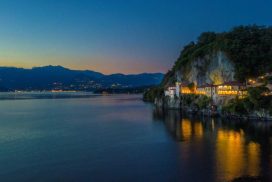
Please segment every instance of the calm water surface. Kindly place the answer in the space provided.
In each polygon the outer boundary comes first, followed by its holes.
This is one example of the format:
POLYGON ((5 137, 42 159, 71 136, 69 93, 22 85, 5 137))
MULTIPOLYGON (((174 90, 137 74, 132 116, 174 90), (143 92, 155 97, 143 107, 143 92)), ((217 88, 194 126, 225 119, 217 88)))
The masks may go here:
POLYGON ((39 96, 31 94, 20 95, 19 96, 0 94, 0 141, 0 181, 230 181, 242 177, 259 177, 266 181, 271 181, 272 155, 271 123, 248 123, 181 116, 178 111, 164 111, 156 109, 151 105, 142 102, 139 95, 128 95, 106 96, 75 94, 69 95, 41 94, 39 96))

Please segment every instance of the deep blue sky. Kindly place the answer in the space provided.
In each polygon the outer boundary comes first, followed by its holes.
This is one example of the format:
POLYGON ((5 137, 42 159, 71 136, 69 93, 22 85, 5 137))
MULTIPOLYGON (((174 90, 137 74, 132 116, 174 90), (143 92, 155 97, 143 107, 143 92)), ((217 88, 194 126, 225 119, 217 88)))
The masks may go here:
POLYGON ((171 68, 184 44, 196 39, 202 31, 226 31, 234 26, 251 24, 266 25, 272 25, 272 0, 266 0, 188 0, 103 0, 0 0, 0 66, 11 66, 28 67, 46 65, 61 65, 76 69, 91 69, 107 73, 119 72, 126 73, 153 72, 164 72, 171 68))

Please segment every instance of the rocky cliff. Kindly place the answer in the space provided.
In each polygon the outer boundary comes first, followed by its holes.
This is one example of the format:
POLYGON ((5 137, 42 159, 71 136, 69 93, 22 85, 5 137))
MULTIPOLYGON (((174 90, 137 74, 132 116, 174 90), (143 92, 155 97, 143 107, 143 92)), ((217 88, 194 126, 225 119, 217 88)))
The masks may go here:
POLYGON ((217 51, 210 55, 204 55, 206 56, 196 58, 189 63, 184 67, 182 67, 175 72, 175 79, 180 82, 188 83, 192 83, 193 82, 198 85, 202 85, 206 83, 213 84, 220 84, 224 82, 233 81, 235 81, 234 74, 235 76, 235 70, 234 66, 233 61, 230 60, 224 52, 220 51, 217 51))
POLYGON ((272 72, 272 27, 260 26, 252 25, 254 26, 240 26, 234 28, 228 32, 217 33, 211 32, 205 32, 201 34, 195 42, 192 42, 184 46, 179 56, 171 70, 166 73, 162 82, 159 87, 152 89, 145 93, 144 98, 147 100, 154 102, 156 97, 157 98, 163 97, 163 93, 164 89, 171 85, 174 85, 176 81, 189 84, 194 83, 199 86, 207 83, 210 84, 219 84, 231 81, 245 82, 248 78, 255 78, 266 73, 272 72))
POLYGON ((166 74, 161 86, 165 87, 178 81, 191 83, 193 82, 199 85, 206 83, 218 84, 229 81, 235 81, 244 82, 248 78, 256 77, 265 73, 272 71, 272 27, 256 26, 242 26, 233 28, 231 31, 222 33, 206 32, 201 34, 196 42, 192 42, 185 46, 173 67, 167 74, 166 74))
POLYGON ((154 104, 158 107, 162 108, 173 109, 180 109, 181 107, 181 100, 178 98, 162 97, 158 97, 156 98, 155 99, 154 104))

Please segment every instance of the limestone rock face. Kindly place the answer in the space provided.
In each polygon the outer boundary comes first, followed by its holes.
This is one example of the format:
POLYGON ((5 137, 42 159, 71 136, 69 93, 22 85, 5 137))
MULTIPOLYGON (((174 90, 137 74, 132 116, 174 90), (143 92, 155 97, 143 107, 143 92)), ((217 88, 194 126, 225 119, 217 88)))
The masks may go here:
POLYGON ((167 97, 166 99, 165 97, 165 102, 163 103, 165 103, 167 108, 174 109, 179 109, 181 105, 181 102, 179 98, 171 98, 167 97))
POLYGON ((179 109, 181 105, 181 100, 178 98, 162 97, 164 98, 156 98, 154 103, 155 103, 156 106, 159 107, 171 109, 179 109))
POLYGON ((180 70, 176 72, 176 77, 177 81, 184 82, 192 83, 193 82, 198 85, 202 85, 206 83, 213 84, 220 84, 224 82, 235 81, 234 74, 235 74, 234 65, 231 60, 227 57, 225 53, 221 51, 217 51, 211 55, 207 55, 202 58, 198 58, 192 61, 186 65, 180 70))

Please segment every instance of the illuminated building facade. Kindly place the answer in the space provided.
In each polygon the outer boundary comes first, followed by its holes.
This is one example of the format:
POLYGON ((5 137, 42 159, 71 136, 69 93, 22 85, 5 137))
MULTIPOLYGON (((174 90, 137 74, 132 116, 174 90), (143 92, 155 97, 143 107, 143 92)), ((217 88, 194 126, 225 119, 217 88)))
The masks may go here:
POLYGON ((222 84, 219 85, 207 84, 197 87, 197 86, 190 87, 186 84, 181 83, 177 81, 175 86, 168 87, 165 91, 165 96, 169 96, 172 98, 176 96, 179 97, 183 94, 188 94, 205 95, 212 98, 216 97, 227 96, 238 96, 239 98, 243 98, 247 95, 246 86, 243 84, 236 82, 226 82, 222 84))
POLYGON ((223 84, 217 86, 217 95, 220 96, 239 96, 240 98, 244 98, 247 94, 246 87, 245 85, 237 82, 227 82, 223 84))
POLYGON ((216 85, 210 84, 206 84, 204 85, 203 85, 197 88, 197 89, 199 92, 197 93, 205 95, 209 97, 213 97, 216 93, 216 85))

